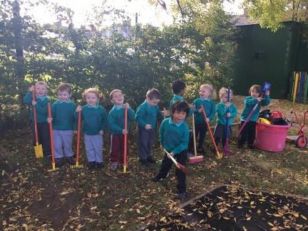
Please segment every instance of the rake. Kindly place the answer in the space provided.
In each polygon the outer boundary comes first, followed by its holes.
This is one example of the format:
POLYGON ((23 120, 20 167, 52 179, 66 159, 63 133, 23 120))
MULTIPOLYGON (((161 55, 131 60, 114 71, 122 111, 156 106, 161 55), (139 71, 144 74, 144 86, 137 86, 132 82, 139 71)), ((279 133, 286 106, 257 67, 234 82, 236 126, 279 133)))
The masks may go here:
POLYGON ((217 159, 221 159, 223 156, 223 154, 219 152, 219 150, 215 141, 212 130, 208 121, 207 122, 207 117, 206 115, 204 106, 202 105, 201 107, 204 120, 207 126, 212 142, 215 148, 217 159))
POLYGON ((175 158, 174 159, 173 155, 171 155, 168 151, 164 149, 164 151, 170 160, 175 164, 176 168, 177 168, 186 174, 188 174, 188 169, 183 165, 177 162, 175 158))

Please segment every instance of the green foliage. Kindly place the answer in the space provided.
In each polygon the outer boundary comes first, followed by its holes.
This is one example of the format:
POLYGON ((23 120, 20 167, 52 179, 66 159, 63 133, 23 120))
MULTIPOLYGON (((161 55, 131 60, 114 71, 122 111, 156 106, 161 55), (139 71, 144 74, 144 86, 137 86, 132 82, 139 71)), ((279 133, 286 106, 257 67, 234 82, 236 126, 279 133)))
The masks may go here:
POLYGON ((262 27, 270 29, 273 31, 277 31, 282 25, 281 23, 284 21, 299 21, 308 22, 307 14, 307 10, 308 4, 307 0, 272 0, 268 1, 258 0, 244 0, 244 6, 248 11, 249 16, 253 19, 257 21, 260 25, 262 27))
MULTIPOLYGON (((16 75, 17 60, 15 37, 16 37, 13 10, 12 6, 15 1, 11 0, 6 3, 0 11, 0 26, 1 34, 0 53, 1 57, 0 66, 0 96, 2 108, 13 105, 17 113, 25 111, 19 107, 21 97, 30 85, 39 80, 47 81, 50 89, 49 95, 55 99, 55 89, 60 82, 68 82, 73 84, 74 88, 73 98, 80 104, 82 91, 87 88, 97 86, 106 97, 113 88, 119 88, 123 90, 129 103, 135 107, 143 101, 148 88, 155 87, 161 91, 164 105, 167 105, 172 94, 171 87, 171 82, 177 78, 186 79, 188 86, 188 99, 197 98, 197 89, 201 83, 208 82, 213 83, 217 88, 225 84, 231 84, 231 69, 234 46, 233 38, 234 32, 229 22, 228 16, 224 14, 220 1, 213 1, 207 8, 203 1, 198 2, 202 9, 193 8, 189 17, 176 24, 162 29, 151 26, 132 25, 123 12, 114 10, 108 11, 102 3, 102 9, 96 9, 95 14, 90 27, 84 26, 76 28, 72 20, 73 12, 69 9, 56 5, 52 6, 57 17, 57 22, 53 24, 41 25, 36 22, 26 13, 21 19, 21 42, 23 54, 22 65, 24 72, 22 79, 16 75), (111 15, 122 22, 103 28, 98 24, 105 14, 111 15)), ((109 97, 105 98, 104 105, 110 106, 109 97)), ((190 5, 183 5, 187 13, 190 5)), ((9 111, 1 110, 1 115, 8 112, 9 111)), ((23 0, 21 7, 28 2, 23 0)), ((5 119, 2 115, 1 120, 5 119)))

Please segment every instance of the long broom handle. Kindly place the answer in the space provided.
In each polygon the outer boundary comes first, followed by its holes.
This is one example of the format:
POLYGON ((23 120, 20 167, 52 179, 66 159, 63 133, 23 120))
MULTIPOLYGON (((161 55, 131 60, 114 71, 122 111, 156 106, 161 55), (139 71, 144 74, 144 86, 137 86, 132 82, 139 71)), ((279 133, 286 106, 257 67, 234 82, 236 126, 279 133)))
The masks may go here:
MULTIPOLYGON (((37 146, 38 144, 38 135, 37 120, 37 114, 35 105, 33 105, 33 114, 34 122, 34 126, 35 140, 37 146)), ((35 95, 35 91, 33 88, 32 95, 32 100, 34 101, 36 100, 35 95)))
MULTIPOLYGON (((226 110, 226 118, 225 131, 225 135, 226 137, 224 147, 225 151, 228 151, 228 139, 229 127, 228 129, 229 125, 229 120, 228 113, 230 113, 230 105, 229 105, 226 110)), ((227 95, 227 102, 230 103, 230 88, 228 88, 227 95)))
POLYGON ((125 131, 124 138, 124 143, 123 158, 124 158, 123 163, 123 171, 126 172, 127 164, 127 126, 128 128, 127 123, 127 118, 128 110, 127 106, 125 106, 124 113, 124 128, 126 132, 125 131))
POLYGON ((193 112, 192 114, 192 125, 193 139, 194 151, 194 155, 197 156, 196 140, 195 127, 195 117, 193 112))
POLYGON ((80 164, 79 163, 80 153, 80 143, 81 127, 81 111, 79 111, 78 114, 77 130, 77 140, 76 155, 76 165, 80 164))
POLYGON ((258 101, 254 106, 247 117, 243 124, 240 128, 239 133, 238 131, 238 136, 239 136, 246 125, 249 121, 253 114, 257 108, 260 102, 258 101))
POLYGON ((201 109, 202 107, 202 113, 208 129, 210 134, 211 139, 213 144, 214 145, 217 156, 220 156, 220 154, 216 143, 214 138, 213 133, 210 126, 208 120, 207 122, 207 117, 206 115, 204 106, 202 104, 201 109))
POLYGON ((188 173, 188 169, 183 165, 177 162, 177 160, 170 154, 172 153, 169 153, 165 148, 164 151, 170 160, 174 163, 177 168, 187 174, 188 173))
MULTIPOLYGON (((52 168, 55 169, 55 160, 54 145, 54 141, 53 132, 52 121, 49 121, 49 125, 50 139, 51 156, 52 160, 52 168)), ((49 102, 48 104, 48 117, 51 118, 52 118, 51 106, 49 102)))

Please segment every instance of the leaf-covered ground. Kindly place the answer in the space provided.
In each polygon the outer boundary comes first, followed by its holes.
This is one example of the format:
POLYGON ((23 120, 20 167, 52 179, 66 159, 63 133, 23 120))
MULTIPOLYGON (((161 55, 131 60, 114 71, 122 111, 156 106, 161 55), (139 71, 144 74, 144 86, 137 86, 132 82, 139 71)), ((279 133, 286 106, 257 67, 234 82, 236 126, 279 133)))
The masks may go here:
MULTIPOLYGON (((106 166, 102 170, 90 171, 86 168, 78 169, 71 169, 67 165, 54 172, 49 172, 50 166, 45 162, 35 159, 31 142, 31 133, 29 129, 23 129, 2 134, 0 142, 0 166, 1 172, 0 207, 1 230, 137 230, 161 219, 163 215, 179 210, 180 203, 175 197, 176 181, 173 170, 168 179, 160 183, 155 183, 150 180, 158 170, 160 163, 148 168, 138 165, 134 137, 130 137, 130 145, 129 174, 122 174, 121 171, 113 172, 106 166)), ((297 149, 293 143, 288 144, 284 152, 279 154, 247 149, 237 150, 234 140, 230 147, 236 155, 217 161, 213 153, 207 151, 205 161, 197 165, 189 166, 190 172, 187 184, 191 198, 207 191, 215 186, 224 184, 239 185, 254 191, 263 191, 277 193, 282 195, 292 194, 304 197, 308 197, 308 151, 297 149)), ((274 110, 281 109, 285 112, 289 112, 292 105, 289 101, 273 101, 270 108, 274 110)), ((157 144, 154 152, 157 160, 161 159, 162 153, 157 144)), ((308 105, 295 105, 294 109, 301 113, 308 105)), ((104 151, 106 163, 108 163, 108 146, 104 151)), ((296 128, 290 131, 295 132, 296 128)))
POLYGON ((205 230, 253 230, 257 231, 268 230, 308 230, 308 201, 296 198, 278 195, 274 193, 257 192, 246 190, 235 185, 221 186, 215 189, 201 197, 196 199, 169 215, 162 217, 156 222, 143 229, 146 231, 163 230, 184 230, 188 231, 205 230))

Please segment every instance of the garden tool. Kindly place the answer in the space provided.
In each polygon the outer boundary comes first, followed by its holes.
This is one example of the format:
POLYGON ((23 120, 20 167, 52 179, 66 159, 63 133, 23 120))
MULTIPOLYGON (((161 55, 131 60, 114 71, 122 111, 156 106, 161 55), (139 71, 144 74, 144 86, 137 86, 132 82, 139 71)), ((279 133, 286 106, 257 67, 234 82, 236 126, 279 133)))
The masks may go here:
MULTIPOLYGON (((54 141, 53 130, 52 125, 52 121, 48 121, 49 125, 50 139, 51 156, 52 160, 52 169, 48 170, 50 171, 54 171, 58 169, 59 168, 56 168, 55 158, 54 141)), ((51 106, 49 102, 48 104, 48 117, 49 119, 52 118, 51 106)))
POLYGON ((127 131, 128 127, 127 122, 128 107, 126 106, 125 105, 124 114, 124 128, 126 132, 124 135, 124 142, 123 159, 123 173, 127 173, 128 158, 127 157, 127 131))
MULTIPOLYGON (((224 131, 225 137, 225 144, 223 144, 224 149, 224 153, 225 155, 229 155, 230 154, 229 143, 229 117, 227 116, 230 111, 230 106, 228 106, 226 110, 226 117, 225 132, 224 131)), ((230 103, 230 92, 231 94, 230 88, 228 88, 227 93, 227 102, 230 103)))
POLYGON ((77 131, 76 152, 76 161, 75 165, 72 166, 72 168, 82 168, 83 166, 79 163, 80 159, 80 143, 81 127, 81 111, 79 111, 78 114, 77 131))
POLYGON ((196 141, 195 126, 195 117, 193 112, 192 115, 192 128, 193 138, 194 152, 194 156, 189 157, 188 163, 193 164, 198 163, 203 161, 204 157, 203 155, 197 155, 196 141))
POLYGON ((212 142, 215 148, 217 159, 220 159, 224 156, 222 155, 224 154, 220 153, 214 138, 213 133, 210 126, 209 121, 208 123, 207 118, 204 106, 202 105, 201 107, 204 120, 207 126, 212 142))
MULTIPOLYGON (((42 158, 43 156, 43 151, 42 146, 43 145, 39 144, 38 137, 37 118, 37 114, 35 105, 33 105, 33 116, 34 122, 33 120, 34 126, 35 140, 35 144, 34 149, 36 158, 42 158)), ((33 88, 32 94, 32 98, 35 102, 35 91, 33 88)))
POLYGON ((188 174, 188 169, 183 165, 177 162, 176 160, 171 153, 169 153, 165 148, 164 151, 169 159, 175 164, 176 168, 177 168, 186 174, 188 174))

